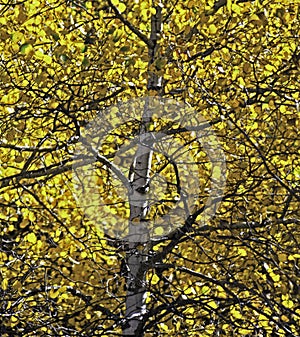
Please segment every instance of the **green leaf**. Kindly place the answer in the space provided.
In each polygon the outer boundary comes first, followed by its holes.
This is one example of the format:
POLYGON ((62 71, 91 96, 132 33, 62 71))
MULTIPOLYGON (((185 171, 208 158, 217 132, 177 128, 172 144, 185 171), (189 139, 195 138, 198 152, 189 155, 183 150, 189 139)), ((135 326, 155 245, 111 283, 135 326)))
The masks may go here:
POLYGON ((23 43, 25 44, 22 44, 20 48, 20 52, 23 54, 26 54, 29 49, 32 49, 32 45, 28 43, 23 43))

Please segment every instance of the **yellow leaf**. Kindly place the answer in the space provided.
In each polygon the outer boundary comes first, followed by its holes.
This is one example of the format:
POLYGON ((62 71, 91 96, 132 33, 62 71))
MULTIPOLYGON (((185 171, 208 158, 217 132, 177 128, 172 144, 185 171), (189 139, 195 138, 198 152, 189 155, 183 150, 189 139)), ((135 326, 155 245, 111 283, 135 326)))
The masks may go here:
POLYGON ((164 231, 163 227, 158 227, 154 229, 155 234, 158 235, 163 235, 164 231))
POLYGON ((289 322, 289 318, 285 315, 282 315, 281 318, 281 320, 285 322, 289 322))
POLYGON ((151 284, 155 285, 156 284, 161 280, 159 278, 155 273, 151 279, 151 284))
POLYGON ((265 69, 269 71, 273 71, 274 70, 274 66, 273 66, 269 64, 267 65, 266 65, 265 69))
POLYGON ((202 294, 208 294, 211 290, 211 288, 207 286, 203 286, 201 290, 202 294))
POLYGON ((87 254, 84 250, 83 252, 81 252, 80 256, 82 257, 80 258, 84 258, 83 259, 87 257, 87 254))
POLYGON ((8 286, 8 281, 5 277, 2 281, 1 286, 4 291, 7 290, 8 286))
POLYGON ((242 9, 239 5, 235 4, 232 4, 232 8, 231 6, 232 11, 238 14, 241 14, 241 9, 242 9))
POLYGON ((242 335, 247 335, 248 333, 248 336, 250 332, 251 334, 252 330, 250 329, 243 328, 239 330, 239 333, 242 335))
POLYGON ((16 32, 12 34, 12 41, 14 42, 18 42, 23 40, 24 38, 24 37, 23 33, 19 32, 16 32))
POLYGON ((275 274, 274 272, 270 272, 270 276, 274 282, 278 282, 280 279, 280 275, 275 274))
POLYGON ((115 107, 112 107, 110 111, 112 115, 114 115, 118 113, 119 111, 119 109, 118 108, 114 106, 115 107))
POLYGON ((217 309, 218 307, 217 303, 215 301, 211 301, 207 303, 208 306, 214 309, 217 309))
POLYGON ((67 286, 61 286, 59 289, 60 293, 62 293, 66 291, 67 290, 67 286))
POLYGON ((230 14, 231 14, 232 8, 232 0, 227 0, 227 5, 226 3, 227 7, 227 8, 230 14))
POLYGON ((281 303, 287 308, 292 309, 294 306, 294 304, 292 300, 286 300, 281 303))
POLYGON ((39 249, 43 246, 43 242, 40 240, 38 240, 37 243, 37 248, 39 249))
MULTIPOLYGON (((8 226, 8 230, 9 232, 14 231, 15 228, 13 224, 11 224, 8 226)), ((18 219, 14 220, 14 218, 10 218, 11 221, 18 221, 16 220, 18 219)))
POLYGON ((230 310, 231 315, 235 318, 239 319, 242 318, 242 315, 240 311, 233 307, 234 308, 230 310))
MULTIPOLYGON (((63 218, 68 218, 69 216, 69 211, 66 209, 62 209, 60 212, 60 216, 63 218)), ((75 226, 70 227, 72 228, 75 226)))
POLYGON ((77 233, 77 229, 76 226, 72 226, 69 228, 69 232, 72 234, 76 234, 77 233))
POLYGON ((118 8, 121 13, 123 13, 126 9, 126 5, 123 3, 119 3, 118 8))
POLYGON ((16 316, 12 316, 11 319, 12 322, 14 323, 18 321, 18 318, 16 316))
POLYGON ((260 17, 259 19, 258 15, 254 14, 250 16, 249 21, 260 21, 260 17))
POLYGON ((69 294, 68 293, 64 293, 60 295, 60 299, 68 299, 69 298, 69 294))
POLYGON ((238 250, 238 254, 241 256, 247 256, 247 251, 243 248, 239 248, 238 250))
POLYGON ((6 201, 10 201, 10 195, 8 193, 4 193, 3 197, 6 201))
POLYGON ((159 325, 164 331, 169 331, 169 328, 166 324, 162 323, 159 325))
POLYGON ((35 214, 31 212, 28 214, 28 219, 33 222, 36 220, 35 214))
POLYGON ((43 51, 42 53, 40 50, 37 50, 35 53, 36 58, 41 59, 45 58, 44 57, 43 51))
POLYGON ((51 289, 49 293, 49 297, 53 299, 58 297, 59 295, 59 291, 58 290, 56 291, 53 289, 51 289))
POLYGON ((279 109, 281 113, 285 113, 286 111, 286 106, 282 105, 279 107, 279 109))
POLYGON ((214 35, 215 33, 216 35, 217 29, 217 28, 214 24, 210 24, 209 26, 209 30, 210 34, 214 35))
POLYGON ((50 104, 49 102, 49 107, 53 109, 54 109, 60 104, 57 102, 51 102, 50 104))
POLYGON ((291 260, 299 259, 300 258, 300 254, 292 254, 294 255, 290 255, 288 258, 288 260, 292 261, 291 260))
POLYGON ((26 238, 27 241, 34 244, 37 242, 37 238, 35 234, 36 233, 31 233, 27 235, 26 238))
POLYGON ((186 295, 195 294, 196 292, 194 288, 190 286, 185 289, 184 290, 184 294, 186 295))
POLYGON ((262 314, 260 314, 258 318, 258 322, 260 326, 264 327, 268 327, 269 325, 269 321, 266 316, 265 316, 262 314))
POLYGON ((44 58, 45 63, 50 64, 52 63, 52 57, 48 55, 45 55, 44 58))
POLYGON ((193 315, 195 311, 196 310, 192 307, 190 307, 185 310, 185 314, 193 315))
POLYGON ((213 167, 212 178, 217 179, 219 179, 220 176, 222 172, 221 173, 221 168, 217 166, 215 166, 213 167))

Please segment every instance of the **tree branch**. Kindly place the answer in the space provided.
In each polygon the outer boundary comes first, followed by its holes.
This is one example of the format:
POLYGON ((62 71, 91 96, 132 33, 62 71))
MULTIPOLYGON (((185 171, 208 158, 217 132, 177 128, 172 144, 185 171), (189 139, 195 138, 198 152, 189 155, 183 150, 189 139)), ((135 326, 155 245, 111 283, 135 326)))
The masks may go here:
POLYGON ((119 11, 116 6, 112 4, 111 0, 108 0, 108 2, 110 6, 114 12, 117 18, 127 27, 137 36, 150 48, 153 48, 153 43, 141 32, 126 19, 124 17, 119 11))

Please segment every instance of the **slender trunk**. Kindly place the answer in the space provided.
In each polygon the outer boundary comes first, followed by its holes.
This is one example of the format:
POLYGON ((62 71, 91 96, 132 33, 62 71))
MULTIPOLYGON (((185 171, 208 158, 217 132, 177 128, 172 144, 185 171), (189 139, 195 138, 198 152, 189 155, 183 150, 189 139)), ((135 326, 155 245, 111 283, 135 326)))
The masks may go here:
MULTIPOLYGON (((133 172, 131 184, 132 189, 132 193, 129 197, 130 205, 130 213, 127 256, 126 256, 128 271, 126 302, 126 311, 125 315, 126 321, 126 325, 123 330, 123 336, 130 337, 137 336, 142 337, 141 327, 140 323, 146 310, 145 300, 146 296, 145 277, 146 271, 144 267, 144 263, 147 257, 146 245, 142 244, 147 241, 149 233, 145 219, 147 215, 149 206, 146 193, 149 186, 152 152, 149 147, 150 143, 149 133, 146 126, 151 122, 153 111, 151 106, 151 102, 146 99, 143 113, 138 146, 134 161, 132 165, 133 172)), ((157 93, 161 90, 161 78, 151 71, 150 67, 157 57, 158 47, 157 41, 162 28, 161 15, 161 6, 156 6, 156 14, 151 17, 151 33, 150 37, 151 43, 149 49, 149 75, 147 88, 153 95, 153 91, 157 93)))

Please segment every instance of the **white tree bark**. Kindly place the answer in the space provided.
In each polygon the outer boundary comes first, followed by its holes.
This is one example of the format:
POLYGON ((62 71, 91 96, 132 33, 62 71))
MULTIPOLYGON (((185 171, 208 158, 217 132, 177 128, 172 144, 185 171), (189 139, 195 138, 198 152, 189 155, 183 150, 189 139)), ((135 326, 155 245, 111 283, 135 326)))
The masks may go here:
MULTIPOLYGON (((147 257, 147 251, 144 244, 149 238, 149 230, 147 226, 146 218, 149 207, 147 197, 147 190, 149 186, 152 155, 151 144, 151 137, 147 127, 151 121, 153 112, 153 107, 151 107, 151 101, 146 100, 142 120, 138 146, 134 161, 132 165, 132 178, 131 182, 132 192, 129 197, 130 205, 130 213, 128 243, 128 249, 126 258, 128 271, 126 302, 126 314, 125 312, 126 325, 123 331, 123 337, 144 336, 140 330, 142 318, 146 311, 146 306, 145 302, 146 296, 145 277, 146 271, 143 265, 147 257)), ((148 44, 149 52, 149 74, 147 87, 149 91, 159 93, 161 89, 162 80, 157 74, 151 71, 150 67, 157 57, 158 49, 158 39, 162 29, 161 10, 161 6, 156 6, 156 14, 151 17, 151 28, 150 43, 148 44)))

